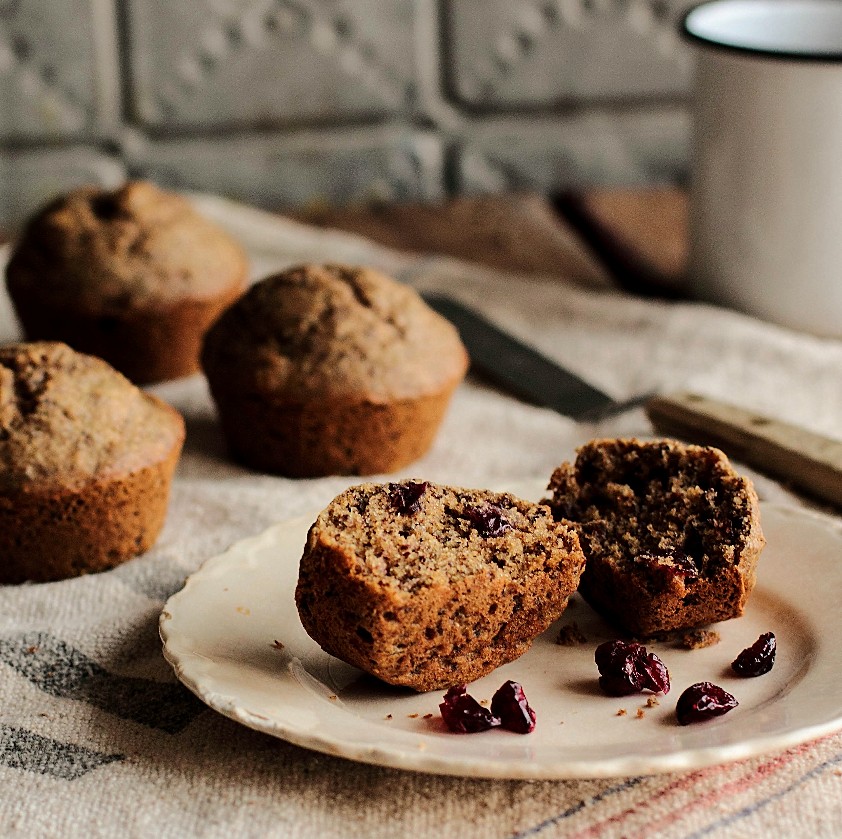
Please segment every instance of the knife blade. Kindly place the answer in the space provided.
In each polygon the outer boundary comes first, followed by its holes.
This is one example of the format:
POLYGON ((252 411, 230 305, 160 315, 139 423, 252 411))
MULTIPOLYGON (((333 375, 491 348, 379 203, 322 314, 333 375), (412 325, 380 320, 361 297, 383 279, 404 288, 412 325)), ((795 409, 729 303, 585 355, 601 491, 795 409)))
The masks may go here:
POLYGON ((842 442, 709 397, 690 393, 678 393, 665 395, 645 394, 626 401, 617 401, 494 324, 474 309, 447 295, 424 293, 425 302, 456 326, 471 358, 472 368, 489 381, 511 394, 579 421, 604 418, 643 405, 655 431, 693 443, 717 446, 729 455, 815 499, 842 509, 842 442))
POLYGON ((446 295, 426 293, 422 296, 430 306, 456 326, 469 353, 472 368, 486 379, 506 391, 526 401, 546 407, 577 420, 600 418, 644 404, 652 393, 624 402, 619 402, 545 356, 498 327, 475 310, 446 295))

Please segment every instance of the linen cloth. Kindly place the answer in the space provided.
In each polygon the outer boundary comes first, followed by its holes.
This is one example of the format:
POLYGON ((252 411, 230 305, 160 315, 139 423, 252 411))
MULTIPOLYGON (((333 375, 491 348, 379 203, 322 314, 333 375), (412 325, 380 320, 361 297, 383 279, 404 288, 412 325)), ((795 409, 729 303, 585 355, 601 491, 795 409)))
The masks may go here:
MULTIPOLYGON (((842 832, 842 733, 756 759, 690 772, 644 777, 554 782, 494 781, 436 776, 358 764, 302 749, 242 727, 200 704, 174 677, 162 656, 156 627, 163 603, 205 559, 279 521, 322 507, 355 478, 291 480, 251 472, 228 461, 204 379, 199 375, 152 388, 184 413, 188 431, 165 528, 154 550, 110 572, 51 584, 0 587, 0 835, 7 837, 98 836, 179 837, 533 837, 832 837, 842 832)), ((211 196, 193 196, 198 207, 241 239, 251 255, 254 278, 301 261, 338 261, 376 266, 420 288, 445 290, 463 299, 619 399, 651 391, 690 389, 716 396, 838 438, 842 435, 842 342, 801 335, 710 306, 655 302, 538 277, 505 274, 433 255, 408 257, 349 234, 317 230, 211 196)), ((432 451, 400 474, 470 486, 497 486, 532 478, 547 479, 554 467, 594 435, 652 434, 641 410, 595 424, 581 424, 518 401, 471 378, 459 389, 432 451)), ((762 498, 803 505, 785 487, 747 471, 755 477, 762 498)), ((19 337, 7 299, 0 298, 0 341, 19 337)))

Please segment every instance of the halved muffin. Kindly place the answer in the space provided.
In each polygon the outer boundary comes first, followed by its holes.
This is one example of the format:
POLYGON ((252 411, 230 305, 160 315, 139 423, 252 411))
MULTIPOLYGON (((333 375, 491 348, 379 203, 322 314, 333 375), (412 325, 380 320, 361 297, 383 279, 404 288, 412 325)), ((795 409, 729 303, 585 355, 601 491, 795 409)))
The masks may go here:
POLYGON ((594 440, 578 449, 575 462, 558 466, 548 484, 553 496, 547 501, 557 519, 576 525, 587 562, 579 588, 585 598, 601 615, 633 635, 645 637, 668 631, 686 629, 740 616, 755 583, 755 568, 765 541, 761 530, 758 498, 750 480, 737 474, 722 451, 711 447, 688 445, 672 440, 644 442, 633 439, 594 440))
POLYGON ((561 615, 578 582, 585 561, 574 528, 554 521, 548 508, 502 493, 446 487, 418 480, 387 484, 361 484, 342 493, 321 513, 311 528, 300 565, 296 601, 304 629, 326 651, 390 683, 423 691, 454 686, 475 680, 526 652, 536 637, 561 615))

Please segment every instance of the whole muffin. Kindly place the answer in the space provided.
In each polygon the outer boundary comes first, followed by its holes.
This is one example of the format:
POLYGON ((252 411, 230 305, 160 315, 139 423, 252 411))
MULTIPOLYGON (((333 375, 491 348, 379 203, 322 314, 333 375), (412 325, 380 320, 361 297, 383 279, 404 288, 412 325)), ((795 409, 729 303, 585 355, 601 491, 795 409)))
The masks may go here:
POLYGON ((158 399, 143 392, 102 360, 78 353, 61 343, 41 342, 0 346, 0 582, 48 581, 106 569, 148 549, 155 541, 164 521, 172 476, 184 441, 184 421, 176 411, 158 399))
POLYGON ((585 598, 602 616, 634 635, 645 637, 664 632, 691 628, 740 616, 755 584, 757 560, 765 543, 760 524, 759 503, 752 482, 735 471, 722 451, 711 447, 684 444, 674 440, 605 439, 592 441, 578 449, 575 463, 564 463, 556 469, 548 486, 553 495, 548 501, 556 518, 576 525, 587 562, 579 589, 585 598))
POLYGON ((147 383, 185 376, 198 370, 202 335, 223 309, 245 290, 248 263, 241 247, 222 230, 196 212, 185 198, 163 191, 148 182, 130 182, 113 192, 91 187, 80 188, 52 202, 29 222, 14 250, 6 274, 9 293, 28 339, 64 341, 77 350, 102 357, 136 383, 147 383))
POLYGON ((257 283, 220 317, 207 334, 201 360, 233 455, 251 467, 294 477, 391 472, 413 461, 428 451, 452 394, 466 372, 469 360, 455 328, 424 303, 415 291, 374 270, 333 265, 309 265, 288 270, 257 283))
POLYGON ((585 560, 574 528, 554 520, 547 506, 533 504, 506 493, 448 487, 420 481, 404 481, 399 483, 358 485, 337 496, 312 525, 300 564, 296 601, 304 629, 325 651, 388 682, 422 691, 465 684, 524 654, 537 636, 561 615, 578 584, 585 560))

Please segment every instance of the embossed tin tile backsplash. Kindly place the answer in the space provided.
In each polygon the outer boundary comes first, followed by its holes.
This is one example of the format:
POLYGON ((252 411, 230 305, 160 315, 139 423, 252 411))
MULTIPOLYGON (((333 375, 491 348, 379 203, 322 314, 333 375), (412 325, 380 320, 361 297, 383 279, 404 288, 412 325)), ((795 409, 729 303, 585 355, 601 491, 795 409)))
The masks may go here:
POLYGON ((451 47, 447 69, 452 95, 464 105, 485 110, 505 108, 549 108, 566 103, 681 95, 689 82, 689 55, 680 47, 676 19, 698 0, 561 0, 546 2, 512 2, 508 0, 486 0, 482 14, 477 14, 477 3, 454 0, 447 8, 446 29, 451 47))
POLYGON ((119 85, 114 8, 111 0, 0 0, 0 142, 33 141, 86 138, 93 139, 114 136, 117 130, 119 107, 119 85))
POLYGON ((128 4, 132 85, 131 110, 141 125, 157 128, 210 129, 221 126, 289 125, 316 121, 331 122, 387 118, 412 112, 414 95, 413 4, 410 0, 361 0, 330 2, 212 2, 208 0, 133 0, 128 4))
POLYGON ((180 0, 0 0, 0 226, 15 225, 47 196, 82 181, 114 182, 123 172, 183 188, 215 191, 271 207, 378 200, 435 200, 452 193, 528 188, 552 191, 576 184, 666 181, 682 177, 686 163, 687 120, 684 107, 692 56, 677 36, 677 20, 693 0, 180 0))

